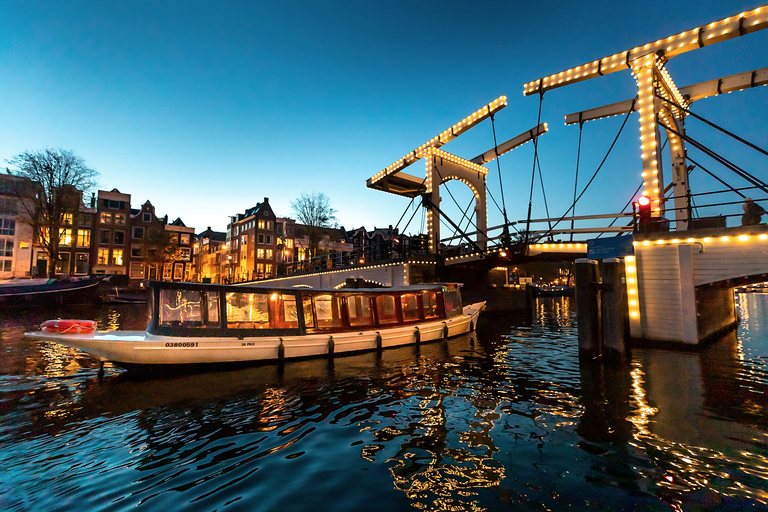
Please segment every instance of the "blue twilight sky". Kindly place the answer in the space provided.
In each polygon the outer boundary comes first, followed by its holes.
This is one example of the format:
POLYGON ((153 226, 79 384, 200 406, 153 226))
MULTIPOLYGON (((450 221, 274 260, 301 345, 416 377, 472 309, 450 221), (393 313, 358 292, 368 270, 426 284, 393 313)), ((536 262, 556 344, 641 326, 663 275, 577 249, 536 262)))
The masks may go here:
MULTIPOLYGON (((345 228, 395 225, 405 212, 400 229, 415 234, 422 230, 423 215, 404 198, 367 189, 364 181, 411 150, 498 96, 508 95, 510 105, 495 117, 499 143, 537 125, 538 96, 523 97, 523 83, 757 7, 759 3, 725 0, 619 2, 613 1, 386 1, 88 1, 48 2, 1 0, 0 9, 0 167, 21 151, 57 147, 73 150, 101 174, 99 187, 131 194, 134 208, 150 199, 160 216, 179 217, 198 232, 209 226, 222 231, 231 216, 268 197, 277 215, 290 216, 290 202, 302 193, 326 193, 345 228)), ((636 94, 632 75, 626 71, 546 92, 541 115, 551 131, 540 139, 539 153, 550 216, 560 216, 572 201, 579 129, 562 123, 565 114, 631 98, 636 94)), ((666 67, 679 86, 768 66, 768 30, 674 57, 666 67)), ((605 165, 577 209, 577 215, 621 211, 640 183, 639 121, 634 113, 605 165)), ((695 102, 692 110, 764 148, 768 146, 768 89, 762 87, 695 102)), ((511 221, 526 217, 534 148, 529 143, 500 159, 505 202, 511 221)), ((585 184, 606 153, 624 118, 617 117, 584 125, 579 184, 585 184)), ((689 135, 708 144, 740 166, 768 181, 768 158, 731 143, 700 122, 686 123, 689 135)), ((491 124, 488 120, 443 148, 468 159, 494 146, 491 124)), ((442 200, 448 211, 455 200, 464 208, 472 197, 464 185, 452 181, 442 200)), ((532 216, 547 216, 537 176, 532 216)), ((488 184, 501 204, 497 166, 491 163, 488 184)), ((690 177, 694 191, 714 188, 701 172, 690 177)), ((489 225, 500 222, 501 214, 489 199, 489 225)), ((422 162, 405 172, 424 176, 422 162)), ((711 171, 722 169, 695 152, 711 171)), ((721 171, 737 187, 744 183, 721 171)))

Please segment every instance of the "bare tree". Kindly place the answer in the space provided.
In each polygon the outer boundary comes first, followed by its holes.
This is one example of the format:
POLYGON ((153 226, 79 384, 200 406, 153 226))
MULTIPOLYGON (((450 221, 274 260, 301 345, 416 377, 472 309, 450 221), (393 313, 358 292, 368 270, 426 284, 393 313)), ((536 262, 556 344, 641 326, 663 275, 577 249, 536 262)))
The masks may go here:
POLYGON ((37 242, 48 256, 48 277, 54 277, 56 264, 59 258, 59 246, 62 227, 66 215, 71 215, 72 220, 76 219, 82 202, 82 193, 95 188, 99 173, 85 164, 84 160, 69 150, 50 149, 34 152, 27 151, 16 156, 7 162, 18 167, 10 173, 24 179, 25 185, 16 191, 16 195, 21 199, 20 203, 24 206, 25 219, 33 228, 37 242), (30 194, 30 186, 35 193, 30 194))
MULTIPOLYGON (((291 202, 291 209, 295 216, 297 221, 305 226, 304 230, 309 240, 309 247, 310 257, 315 257, 318 245, 325 228, 335 228, 337 224, 337 219, 335 215, 337 211, 330 206, 330 202, 327 196, 322 193, 313 192, 311 195, 304 193, 297 199, 291 202)), ((297 225, 297 232, 303 231, 297 225)))

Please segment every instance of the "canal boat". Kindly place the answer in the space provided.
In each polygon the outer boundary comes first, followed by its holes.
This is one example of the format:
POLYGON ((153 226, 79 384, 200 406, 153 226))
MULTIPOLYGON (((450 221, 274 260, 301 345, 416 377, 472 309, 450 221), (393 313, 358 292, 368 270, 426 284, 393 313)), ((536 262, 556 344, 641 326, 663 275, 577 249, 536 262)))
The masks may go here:
POLYGON ((90 304, 98 301, 98 287, 105 276, 92 277, 51 279, 43 278, 25 278, 4 280, 0 281, 0 307, 4 310, 27 307, 90 304))
POLYGON ((50 321, 42 331, 26 333, 27 337, 52 341, 81 350, 101 359, 126 367, 142 365, 179 365, 281 361, 286 359, 330 356, 376 350, 443 339, 473 331, 485 302, 462 306, 459 283, 429 284, 397 288, 341 289, 280 288, 169 282, 149 282, 148 325, 146 331, 85 332, 75 329, 58 332, 50 321))

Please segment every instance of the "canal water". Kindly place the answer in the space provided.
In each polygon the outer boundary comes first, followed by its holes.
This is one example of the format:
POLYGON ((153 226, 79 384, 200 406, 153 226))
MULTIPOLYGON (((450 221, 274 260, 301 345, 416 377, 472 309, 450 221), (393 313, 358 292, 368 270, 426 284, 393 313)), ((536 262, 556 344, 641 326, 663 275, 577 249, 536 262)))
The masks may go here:
MULTIPOLYGON (((21 334, 51 316, 51 312, 0 317, 0 510, 92 510, 306 511, 493 510, 762 510, 768 503, 768 294, 742 294, 737 297, 741 322, 737 331, 697 352, 634 348, 629 366, 621 369, 579 364, 575 315, 567 298, 539 299, 532 318, 483 314, 477 332, 443 342, 337 359, 333 362, 314 360, 174 376, 139 376, 108 365, 99 381, 97 360, 53 343, 24 340, 21 334)), ((141 329, 147 324, 143 306, 104 306, 95 314, 101 329, 141 329)), ((94 311, 59 311, 59 316, 94 317, 94 311)))

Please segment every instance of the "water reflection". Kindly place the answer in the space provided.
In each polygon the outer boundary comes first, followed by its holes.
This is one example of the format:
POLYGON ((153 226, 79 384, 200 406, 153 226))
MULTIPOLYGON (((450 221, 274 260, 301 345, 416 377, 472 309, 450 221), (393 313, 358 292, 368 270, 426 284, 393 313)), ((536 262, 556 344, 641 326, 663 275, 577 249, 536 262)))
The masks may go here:
MULTIPOLYGON (((97 361, 51 343, 30 343, 15 335, 43 320, 31 319, 0 323, 4 355, 0 383, 2 415, 0 463, 5 471, 0 500, 3 509, 179 509, 308 510, 316 508, 383 510, 412 508, 434 510, 692 509, 712 505, 726 510, 768 503, 768 451, 766 402, 768 346, 766 301, 758 297, 739 297, 742 322, 738 331, 696 353, 635 348, 627 368, 581 363, 578 356, 575 317, 568 298, 538 299, 533 318, 483 314, 477 333, 445 342, 335 359, 333 363, 319 359, 196 374, 146 377, 111 368, 101 382, 96 377, 97 361)), ((141 329, 147 318, 133 307, 98 311, 99 326, 141 329)))

